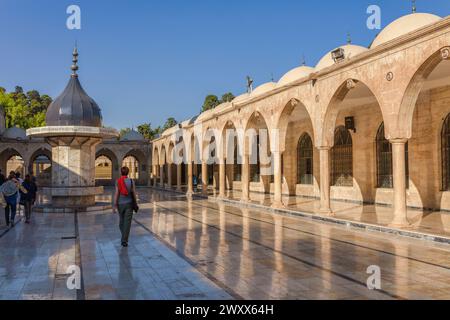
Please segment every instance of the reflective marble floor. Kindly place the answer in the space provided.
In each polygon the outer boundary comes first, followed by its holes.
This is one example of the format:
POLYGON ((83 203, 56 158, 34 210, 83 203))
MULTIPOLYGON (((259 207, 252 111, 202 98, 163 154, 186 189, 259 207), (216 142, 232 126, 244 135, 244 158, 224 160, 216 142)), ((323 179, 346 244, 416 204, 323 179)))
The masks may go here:
MULTIPOLYGON (((393 211, 392 207, 380 205, 366 204, 363 205, 358 203, 339 201, 331 201, 331 208, 335 218, 354 222, 360 222, 384 226, 388 226, 393 219, 393 211)), ((412 208, 408 208, 407 215, 411 226, 405 229, 419 232, 447 237, 450 237, 450 212, 422 210, 412 208)), ((283 202, 286 209, 319 215, 320 202, 318 199, 295 196, 283 196, 283 202)), ((262 205, 269 207, 273 204, 273 195, 253 192, 250 195, 250 202, 255 204, 262 205)), ((241 199, 241 192, 229 190, 226 195, 227 199, 238 201, 241 199)), ((209 187, 208 192, 208 196, 217 196, 217 191, 209 187)), ((182 190, 186 189, 184 186, 182 190)))
POLYGON ((77 221, 73 215, 34 214, 33 225, 20 224, 0 238, 0 298, 6 299, 223 299, 450 299, 450 246, 437 243, 378 233, 360 231, 333 224, 321 223, 303 218, 271 214, 262 211, 237 207, 210 200, 188 200, 182 195, 146 189, 139 189, 142 211, 135 215, 129 249, 120 249, 117 216, 110 212, 79 214, 77 221), (66 266, 81 263, 82 269, 83 289, 77 292, 66 289, 66 266), (369 276, 365 271, 372 265, 379 266, 381 273, 381 290, 368 290, 366 283, 369 276), (72 239, 79 232, 79 239, 72 239))

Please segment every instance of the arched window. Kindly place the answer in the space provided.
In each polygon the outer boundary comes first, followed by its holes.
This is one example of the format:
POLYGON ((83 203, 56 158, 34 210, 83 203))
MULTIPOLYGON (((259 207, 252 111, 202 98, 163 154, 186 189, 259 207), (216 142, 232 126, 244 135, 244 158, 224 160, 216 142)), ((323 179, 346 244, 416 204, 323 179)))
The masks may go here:
MULTIPOLYGON (((384 121, 380 126, 377 133, 376 140, 377 164, 377 188, 393 188, 393 175, 392 152, 392 144, 385 138, 384 121)), ((409 182, 409 176, 408 153, 408 143, 406 143, 405 148, 406 179, 406 185, 408 188, 409 182)))
POLYGON ((443 125, 441 133, 441 139, 442 169, 442 188, 445 192, 450 189, 450 113, 446 118, 443 125))
POLYGON ((331 181, 332 185, 337 186, 353 186, 353 171, 352 138, 348 130, 343 126, 341 126, 336 129, 335 133, 334 146, 331 151, 331 181))
POLYGON ((297 183, 300 184, 309 185, 313 184, 313 146, 311 138, 306 132, 300 138, 298 142, 297 149, 297 183))

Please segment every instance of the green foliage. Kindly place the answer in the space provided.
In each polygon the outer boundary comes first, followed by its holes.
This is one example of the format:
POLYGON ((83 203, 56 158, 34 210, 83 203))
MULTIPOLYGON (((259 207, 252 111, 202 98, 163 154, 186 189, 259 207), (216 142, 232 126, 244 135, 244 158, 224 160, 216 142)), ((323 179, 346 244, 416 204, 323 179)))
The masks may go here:
POLYGON ((204 112, 210 110, 214 108, 220 104, 220 102, 217 96, 215 95, 208 95, 205 99, 203 104, 202 107, 201 112, 204 112))
POLYGON ((170 117, 170 119, 169 117, 163 127, 162 131, 164 131, 168 129, 173 127, 179 123, 172 117, 170 117))
POLYGON ((0 107, 4 110, 6 121, 6 127, 8 128, 16 126, 24 129, 45 126, 45 117, 47 109, 52 100, 48 95, 40 95, 38 91, 34 90, 29 91, 25 94, 22 87, 16 86, 14 92, 7 93, 5 89, 0 87, 0 107))
POLYGON ((139 133, 143 135, 146 139, 152 140, 155 139, 156 136, 162 132, 162 130, 160 126, 154 129, 153 130, 150 123, 146 123, 146 124, 139 125, 137 128, 139 133))
POLYGON ((221 99, 221 103, 230 102, 236 97, 230 92, 226 92, 228 93, 223 94, 221 99))
POLYGON ((221 99, 219 101, 219 98, 215 95, 209 95, 206 97, 202 106, 201 112, 205 112, 205 111, 213 109, 223 103, 230 102, 236 97, 230 92, 226 92, 228 93, 223 94, 221 99))
POLYGON ((119 134, 119 138, 121 138, 125 135, 131 131, 131 128, 122 128, 121 130, 120 128, 119 134))

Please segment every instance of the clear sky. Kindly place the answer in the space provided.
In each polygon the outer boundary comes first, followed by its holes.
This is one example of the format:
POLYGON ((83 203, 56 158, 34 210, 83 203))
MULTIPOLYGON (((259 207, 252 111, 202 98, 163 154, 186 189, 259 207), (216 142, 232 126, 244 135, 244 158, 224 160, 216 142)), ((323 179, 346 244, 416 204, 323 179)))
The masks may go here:
MULTIPOLYGON (((245 75, 251 75, 257 85, 271 80, 272 76, 276 81, 286 72, 300 64, 304 54, 308 65, 314 66, 322 56, 332 49, 345 43, 349 31, 354 44, 368 46, 379 31, 366 28, 366 8, 372 4, 380 5, 382 12, 382 26, 405 14, 411 13, 412 4, 410 0, 233 0, 49 0, 0 0, 0 85, 11 91, 18 84, 26 90, 34 89, 55 97, 64 89, 70 75, 71 51, 77 39, 80 55, 80 79, 87 92, 95 99, 102 109, 105 124, 119 128, 134 126, 146 122, 159 125, 171 116, 181 121, 197 114, 206 95, 211 93, 219 95, 230 90, 236 95, 245 91, 245 75), (66 8, 73 3, 81 7, 82 30, 70 31, 66 28, 66 8)), ((418 12, 427 12, 445 16, 450 14, 450 0, 417 0, 418 12)))

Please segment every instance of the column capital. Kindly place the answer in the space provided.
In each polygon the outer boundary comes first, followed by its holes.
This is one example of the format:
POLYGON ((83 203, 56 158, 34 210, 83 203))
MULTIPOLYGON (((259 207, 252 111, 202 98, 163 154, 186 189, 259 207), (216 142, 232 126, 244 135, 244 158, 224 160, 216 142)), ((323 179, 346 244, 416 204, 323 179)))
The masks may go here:
POLYGON ((319 150, 326 150, 328 151, 333 147, 329 146, 317 146, 319 147, 315 147, 319 150))
POLYGON ((395 139, 391 139, 388 141, 392 144, 405 144, 409 141, 408 140, 407 138, 393 138, 395 139))

